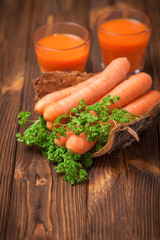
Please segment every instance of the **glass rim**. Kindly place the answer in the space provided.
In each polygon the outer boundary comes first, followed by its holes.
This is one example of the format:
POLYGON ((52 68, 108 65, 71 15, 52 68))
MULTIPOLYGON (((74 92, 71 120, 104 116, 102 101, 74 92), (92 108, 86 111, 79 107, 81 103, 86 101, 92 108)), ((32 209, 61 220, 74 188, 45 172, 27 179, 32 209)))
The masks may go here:
MULTIPOLYGON (((148 25, 146 25, 146 29, 142 31, 134 33, 128 34, 123 34, 111 32, 106 30, 102 27, 101 28, 101 23, 98 22, 102 19, 100 18, 103 18, 105 16, 106 12, 102 13, 97 19, 97 28, 111 35, 120 36, 133 36, 142 34, 150 30, 152 26, 152 21, 150 17, 144 12, 139 10, 130 8, 118 9, 117 8, 110 11, 112 12, 117 11, 121 11, 125 10, 129 12, 135 12, 140 14, 146 17, 149 21, 148 25)), ((121 17, 117 18, 114 19, 120 19, 121 17)), ((127 18, 123 18, 126 19, 130 17, 125 17, 127 18)), ((130 19, 134 19, 135 20, 134 18, 130 18, 130 19)))
POLYGON ((42 26, 37 29, 34 33, 33 38, 33 43, 38 46, 44 49, 52 51, 67 51, 76 49, 83 46, 84 45, 88 42, 89 42, 91 37, 90 34, 89 30, 83 26, 79 24, 71 22, 54 22, 56 23, 42 25, 42 26), (53 26, 58 25, 66 25, 73 26, 83 29, 87 34, 88 35, 86 40, 83 41, 85 42, 75 47, 62 49, 56 49, 45 47, 45 46, 38 43, 39 42, 35 40, 35 38, 36 34, 41 30, 46 28, 50 26, 53 26))

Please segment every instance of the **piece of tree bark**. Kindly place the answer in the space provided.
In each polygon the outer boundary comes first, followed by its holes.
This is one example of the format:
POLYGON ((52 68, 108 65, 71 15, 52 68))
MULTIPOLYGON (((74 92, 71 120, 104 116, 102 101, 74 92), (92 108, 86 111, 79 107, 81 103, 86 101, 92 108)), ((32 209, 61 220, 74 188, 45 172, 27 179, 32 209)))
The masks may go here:
MULTIPOLYGON (((109 139, 107 144, 101 149, 93 154, 93 157, 98 157, 103 155, 107 153, 109 154, 118 148, 123 147, 123 148, 129 145, 134 141, 139 141, 139 134, 156 120, 157 120, 160 114, 160 102, 147 112, 144 116, 137 120, 132 121, 132 123, 119 124, 116 126, 111 130, 109 139)), ((90 77, 94 75, 93 73, 85 73, 87 72, 79 73, 78 71, 68 72, 59 71, 55 71, 55 72, 46 73, 42 73, 37 79, 33 79, 33 84, 35 91, 35 99, 37 100, 42 97, 49 93, 63 89, 77 84, 88 79, 90 77)))

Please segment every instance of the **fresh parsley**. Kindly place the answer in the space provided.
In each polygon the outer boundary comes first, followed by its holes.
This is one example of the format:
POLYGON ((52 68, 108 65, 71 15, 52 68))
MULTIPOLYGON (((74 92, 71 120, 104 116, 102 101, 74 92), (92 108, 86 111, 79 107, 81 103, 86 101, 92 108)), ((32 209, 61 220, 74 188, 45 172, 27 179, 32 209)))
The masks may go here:
POLYGON ((39 116, 38 120, 34 121, 28 119, 32 114, 29 112, 20 112, 18 116, 19 123, 22 127, 26 127, 28 122, 35 122, 25 130, 22 137, 21 133, 17 133, 17 140, 29 146, 35 145, 40 148, 44 157, 48 159, 51 163, 58 164, 55 168, 57 172, 64 175, 64 179, 68 181, 72 185, 76 183, 81 183, 87 179, 87 173, 86 168, 90 168, 93 162, 92 157, 92 153, 102 148, 108 141, 109 136, 111 128, 109 122, 113 121, 115 125, 118 123, 122 123, 129 122, 136 118, 138 118, 141 116, 133 115, 129 114, 126 110, 121 109, 113 109, 111 114, 110 104, 118 101, 121 98, 118 96, 112 98, 109 94, 102 102, 98 102, 93 105, 87 106, 82 98, 77 107, 72 109, 71 110, 69 115, 66 114, 58 117, 55 122, 53 127, 52 132, 48 130, 46 126, 46 122, 43 117, 44 116, 39 116), (66 149, 66 147, 57 147, 53 140, 60 135, 66 137, 66 129, 73 131, 76 135, 80 135, 83 131, 87 136, 87 141, 98 140, 96 146, 90 151, 82 155, 75 153, 74 154, 69 150, 66 149), (61 120, 66 118, 69 119, 68 124, 61 124, 61 120))

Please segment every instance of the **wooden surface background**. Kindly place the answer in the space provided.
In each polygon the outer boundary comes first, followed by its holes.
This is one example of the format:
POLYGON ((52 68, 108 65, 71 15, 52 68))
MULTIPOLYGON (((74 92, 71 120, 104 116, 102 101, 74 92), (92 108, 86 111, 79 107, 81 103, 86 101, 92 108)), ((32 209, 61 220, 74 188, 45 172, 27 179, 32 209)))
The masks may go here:
POLYGON ((36 148, 29 148, 17 142, 15 136, 19 128, 17 121, 17 115, 20 110, 31 111, 33 118, 37 117, 34 113, 34 92, 31 80, 40 73, 34 52, 32 39, 34 31, 41 25, 55 21, 72 21, 82 24, 90 30, 92 38, 89 58, 86 70, 90 72, 96 72, 101 70, 101 58, 97 39, 95 22, 98 15, 107 8, 118 6, 122 8, 126 6, 142 10, 149 14, 152 19, 153 26, 152 35, 146 58, 145 71, 153 77, 153 88, 160 90, 160 0, 154 0, 116 0, 18 0, 0 0, 0 128, 0 240, 30 239, 79 240, 132 240, 155 240, 160 239, 160 122, 156 123, 141 134, 139 143, 134 143, 125 149, 120 149, 108 156, 107 155, 95 160, 93 166, 90 170, 87 182, 72 187, 55 172, 54 166, 44 159, 36 148))

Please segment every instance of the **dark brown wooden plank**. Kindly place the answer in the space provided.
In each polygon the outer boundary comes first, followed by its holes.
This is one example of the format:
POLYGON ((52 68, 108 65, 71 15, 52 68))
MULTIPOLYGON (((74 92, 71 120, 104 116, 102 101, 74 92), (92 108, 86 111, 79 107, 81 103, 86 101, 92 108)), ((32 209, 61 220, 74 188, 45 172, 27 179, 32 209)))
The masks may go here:
POLYGON ((148 1, 103 1, 90 1, 34 0, 25 1, 3 0, 0 8, 2 19, 0 23, 0 67, 0 84, 1 88, 0 105, 0 130, 1 134, 0 149, 0 239, 82 239, 119 239, 160 239, 159 221, 160 217, 160 167, 160 154, 159 143, 160 130, 158 123, 141 134, 141 141, 123 150, 121 149, 108 156, 107 155, 95 160, 93 166, 89 171, 89 181, 84 184, 71 187, 62 177, 57 175, 52 164, 47 161, 36 148, 29 148, 17 143, 15 135, 18 130, 17 117, 19 109, 31 111, 33 118, 37 117, 34 113, 34 93, 31 80, 40 73, 34 52, 32 40, 33 33, 38 27, 47 22, 60 21, 71 21, 79 23, 91 29, 92 39, 90 55, 86 70, 96 72, 101 71, 101 60, 96 31, 95 19, 98 13, 115 4, 119 7, 129 6, 144 10, 153 18, 153 29, 151 43, 148 49, 145 67, 145 71, 150 73, 154 79, 153 88, 160 89, 159 75, 160 46, 159 41, 160 33, 157 29, 160 8, 158 0, 148 1))
POLYGON ((109 156, 104 156, 101 160, 97 160, 91 170, 90 175, 90 182, 88 192, 88 239, 159 239, 160 234, 159 229, 159 204, 160 194, 159 190, 160 179, 159 156, 160 152, 157 153, 157 145, 154 144, 157 142, 155 131, 156 131, 156 126, 154 126, 154 132, 151 128, 141 135, 141 142, 132 144, 132 148, 128 147, 124 150, 115 151, 114 153, 109 156), (155 134, 152 139, 150 138, 151 144, 146 145, 146 138, 151 137, 151 132, 155 134))
MULTIPOLYGON (((159 166, 160 162, 160 144, 158 123, 151 128, 142 133, 140 137, 141 139, 139 143, 134 143, 125 149, 121 149, 116 151, 110 155, 105 155, 99 159, 95 159, 93 166, 90 170, 89 176, 88 199, 87 237, 87 239, 93 239, 91 240, 101 239, 110 240, 115 239, 119 240, 120 239, 160 239, 160 230, 159 219, 160 213, 159 204, 160 194, 159 190, 160 186, 160 170, 159 166)), ((159 61, 159 33, 156 29, 157 23, 159 20, 159 14, 158 16, 159 6, 158 1, 150 2, 145 3, 141 1, 125 1, 120 3, 117 1, 113 3, 100 2, 92 0, 91 3, 92 8, 90 14, 90 24, 96 36, 94 24, 98 14, 102 12, 107 8, 118 6, 124 8, 122 7, 128 6, 142 10, 143 10, 151 16, 153 23, 153 30, 150 45, 147 51, 145 67, 144 70, 153 76, 153 89, 160 89, 159 81, 158 79, 160 75, 159 68, 157 64, 159 61)), ((94 55, 99 60, 99 51, 95 43, 94 46, 94 55)), ((96 68, 100 69, 100 65, 93 64, 93 69, 96 68)))
MULTIPOLYGON (((6 239, 84 239, 86 238, 87 187, 86 184, 79 185, 72 187, 66 182, 64 181, 62 176, 57 175, 52 164, 49 164, 48 160, 44 159, 40 153, 35 147, 30 149, 20 144, 18 144, 16 155, 16 159, 11 201, 6 239)), ((33 113, 34 101, 34 94, 31 79, 39 74, 39 70, 34 53, 32 39, 33 33, 36 28, 48 22, 64 20, 77 22, 84 25, 87 25, 87 5, 86 1, 81 2, 67 1, 31 1, 30 15, 28 31, 28 44, 27 49, 25 79, 22 102, 22 109, 25 110, 32 111, 33 118, 37 116, 33 113), (77 10, 83 7, 83 15, 79 15, 77 10)))
POLYGON ((160 46, 159 42, 160 36, 160 31, 157 31, 157 22, 159 22, 159 13, 160 5, 159 1, 153 0, 155 1, 151 2, 148 0, 144 6, 145 11, 148 13, 152 20, 152 31, 151 38, 150 42, 149 47, 146 58, 145 70, 151 74, 154 80, 153 84, 153 88, 156 89, 160 89, 160 80, 159 82, 160 74, 160 70, 159 66, 160 58, 160 46))
POLYGON ((11 1, 6 2, 4 1, 1 9, 0 40, 0 56, 1 54, 0 63, 0 77, 1 79, 0 84, 1 88, 0 99, 0 131, 1 135, 0 144, 0 238, 5 239, 11 194, 13 175, 14 172, 15 158, 17 143, 15 136, 18 129, 17 119, 17 115, 20 109, 21 105, 22 90, 24 79, 24 74, 26 51, 27 37, 28 21, 29 15, 30 3, 28 2, 24 5, 20 4, 23 2, 11 1), (21 33, 23 28, 23 34, 21 33))

